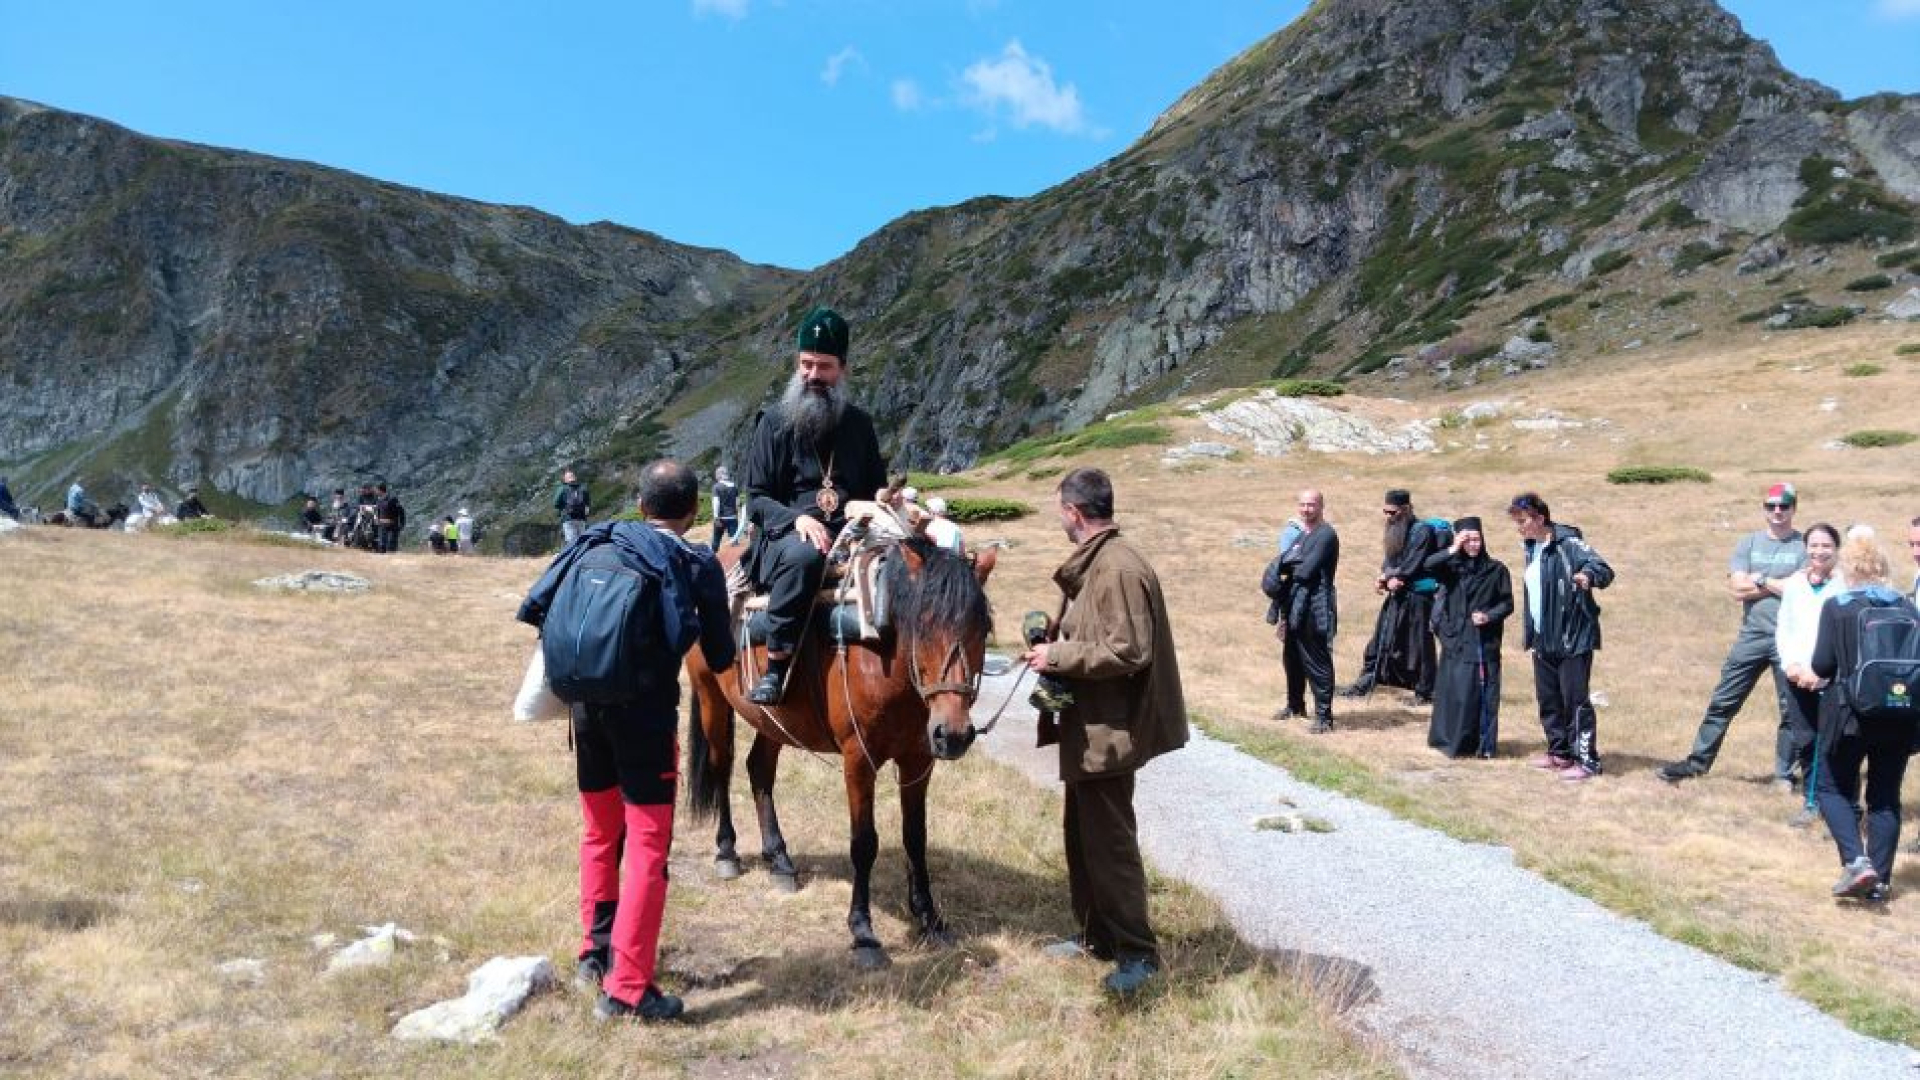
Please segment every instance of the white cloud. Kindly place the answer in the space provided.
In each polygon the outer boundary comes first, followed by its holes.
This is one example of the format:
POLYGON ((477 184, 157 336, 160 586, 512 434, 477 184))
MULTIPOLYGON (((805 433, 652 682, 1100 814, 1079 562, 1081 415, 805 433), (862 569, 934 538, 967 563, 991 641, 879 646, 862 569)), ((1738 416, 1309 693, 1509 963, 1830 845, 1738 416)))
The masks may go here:
POLYGON ((750 0, 693 0, 693 10, 696 15, 716 14, 736 21, 745 18, 748 13, 750 0))
POLYGON ((842 76, 850 66, 865 67, 865 60, 854 46, 848 45, 827 59, 820 75, 821 81, 830 87, 836 86, 842 76))
POLYGON ((1087 133, 1088 125, 1076 86, 1056 84, 1050 65, 1043 59, 1028 53, 1017 39, 1008 43, 997 58, 977 60, 961 74, 968 104, 994 118, 1002 115, 1018 129, 1038 125, 1069 134, 1087 133))
POLYGON ((925 104, 924 96, 920 87, 913 79, 895 79, 891 84, 890 91, 893 104, 896 109, 903 112, 912 112, 920 110, 925 104))
POLYGON ((1920 17, 1920 0, 1878 0, 1876 7, 1877 13, 1884 18, 1891 19, 1896 19, 1920 17))

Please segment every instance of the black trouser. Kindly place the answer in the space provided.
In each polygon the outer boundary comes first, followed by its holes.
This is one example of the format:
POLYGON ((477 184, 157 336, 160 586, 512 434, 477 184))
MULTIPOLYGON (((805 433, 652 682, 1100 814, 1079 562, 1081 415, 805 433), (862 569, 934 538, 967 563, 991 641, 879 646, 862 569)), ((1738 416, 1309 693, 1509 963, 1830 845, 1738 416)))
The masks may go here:
POLYGON ((640 806, 672 804, 677 782, 676 701, 652 704, 625 706, 575 705, 571 711, 577 766, 578 790, 584 794, 619 787, 625 802, 640 806))
MULTIPOLYGON (((1857 734, 1837 736, 1829 732, 1830 744, 1824 747, 1816 781, 1818 805, 1844 865, 1866 854, 1883 882, 1890 880, 1901 827, 1900 795, 1913 735, 1913 724, 1861 722, 1857 734), (1866 765, 1865 801, 1867 838, 1864 851, 1861 842, 1860 779, 1862 762, 1866 765)), ((1828 716, 1828 723, 1840 724, 1840 717, 1828 716)))
POLYGON ((732 518, 716 518, 712 524, 712 538, 710 542, 710 547, 717 552, 724 541, 738 530, 738 517, 732 518))
POLYGON ((1821 693, 1789 684, 1784 703, 1787 709, 1787 732, 1781 757, 1784 767, 1781 775, 1787 775, 1797 768, 1802 778, 1807 781, 1806 791, 1809 805, 1813 804, 1812 768, 1821 693))
POLYGON ((1575 761, 1597 773, 1601 768, 1597 749, 1596 715, 1590 699, 1589 686, 1593 657, 1591 652, 1561 657, 1546 657, 1536 650, 1533 655, 1535 686, 1540 716, 1550 754, 1575 761))
POLYGON ((796 531, 774 540, 755 540, 770 545, 757 556, 756 568, 762 585, 769 595, 766 613, 767 646, 770 653, 790 654, 798 647, 800 636, 825 571, 825 555, 796 531))
POLYGON ((1297 632, 1289 631, 1284 643, 1283 662, 1287 686, 1287 710, 1305 715, 1305 691, 1310 685, 1314 700, 1316 722, 1331 723, 1335 679, 1330 642, 1311 628, 1297 632))
POLYGON ((1149 921, 1145 868, 1139 848, 1133 802, 1134 774, 1071 781, 1065 784, 1064 839, 1073 914, 1088 951, 1122 961, 1143 958, 1158 962, 1157 943, 1149 921))
POLYGON ((1391 652, 1400 656, 1396 665, 1390 655, 1385 670, 1393 677, 1385 681, 1390 685, 1401 685, 1399 672, 1409 665, 1414 669, 1409 689, 1422 698, 1432 697, 1437 664, 1435 639, 1431 629, 1433 593, 1416 593, 1409 587, 1388 596, 1377 620, 1375 632, 1365 649, 1362 671, 1354 684, 1362 690, 1371 690, 1381 681, 1382 661, 1380 654, 1384 629, 1390 628, 1391 652))
POLYGON ((377 528, 376 551, 383 553, 390 553, 398 550, 398 542, 399 528, 396 524, 380 523, 377 528))

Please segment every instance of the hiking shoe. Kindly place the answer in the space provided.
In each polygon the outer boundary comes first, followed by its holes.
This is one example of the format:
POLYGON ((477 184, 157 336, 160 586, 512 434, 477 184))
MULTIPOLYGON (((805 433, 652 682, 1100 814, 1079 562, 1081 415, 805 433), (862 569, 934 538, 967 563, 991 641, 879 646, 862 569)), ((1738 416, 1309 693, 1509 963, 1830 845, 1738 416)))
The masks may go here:
POLYGON ((1572 783, 1584 782, 1598 775, 1597 770, 1576 762, 1564 769, 1558 771, 1557 775, 1564 781, 1572 783))
POLYGON ((1338 696, 1345 698, 1361 698, 1369 696, 1373 688, 1371 683, 1355 682, 1338 691, 1338 696))
POLYGON ((578 958, 574 981, 575 986, 581 990, 598 991, 608 971, 608 963, 605 956, 597 952, 591 952, 578 958))
POLYGON ((1554 771, 1560 771, 1576 763, 1573 759, 1562 757, 1555 754, 1543 752, 1534 756, 1527 761, 1527 765, 1533 768, 1554 771))
POLYGON ((1330 734, 1334 729, 1333 723, 1329 720, 1317 720, 1307 728, 1307 734, 1319 735, 1330 734))
POLYGON ((1814 809, 1807 807, 1802 807, 1788 822, 1789 828, 1800 829, 1809 829, 1820 817, 1814 809))
POLYGON ((1663 765, 1654 770, 1657 776, 1666 782, 1676 784, 1685 780, 1705 775, 1705 770, 1690 761, 1684 760, 1663 765))
POLYGON ((1832 895, 1838 898, 1866 898, 1881 881, 1867 856, 1860 856, 1845 865, 1841 876, 1832 889, 1832 895))
POLYGON ((652 1022, 678 1019, 684 1013, 684 1002, 678 997, 665 994, 653 986, 648 986, 638 1004, 627 1004, 602 992, 595 1006, 595 1017, 600 1020, 633 1019, 652 1022))
POLYGON ((1103 988, 1112 995, 1123 1000, 1134 998, 1159 975, 1159 966, 1154 960, 1146 958, 1134 958, 1118 962, 1114 971, 1103 979, 1103 988))
POLYGON ((748 697, 749 702, 758 705, 778 705, 783 699, 786 668, 785 663, 770 663, 767 670, 753 687, 748 697))

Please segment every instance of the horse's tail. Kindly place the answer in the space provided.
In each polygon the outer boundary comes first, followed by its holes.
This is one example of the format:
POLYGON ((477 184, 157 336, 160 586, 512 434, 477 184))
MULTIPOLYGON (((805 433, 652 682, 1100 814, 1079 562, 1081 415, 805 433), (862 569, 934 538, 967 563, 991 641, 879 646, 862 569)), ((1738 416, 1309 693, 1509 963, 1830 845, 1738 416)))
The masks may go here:
POLYGON ((727 795, 728 774, 731 770, 731 751, 733 736, 733 713, 723 706, 721 715, 714 720, 723 728, 714 737, 726 740, 727 760, 724 767, 714 760, 713 747, 703 717, 703 695, 697 687, 689 694, 688 735, 688 815, 694 821, 709 820, 722 809, 727 795))

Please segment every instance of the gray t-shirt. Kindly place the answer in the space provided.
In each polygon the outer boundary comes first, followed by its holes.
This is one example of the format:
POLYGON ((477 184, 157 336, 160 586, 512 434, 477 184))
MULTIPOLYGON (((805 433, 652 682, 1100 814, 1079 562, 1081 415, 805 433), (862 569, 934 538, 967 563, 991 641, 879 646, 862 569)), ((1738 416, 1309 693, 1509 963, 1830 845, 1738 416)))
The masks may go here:
MULTIPOLYGON (((1805 565, 1806 547, 1803 534, 1794 530, 1785 540, 1776 540, 1765 530, 1742 536, 1729 563, 1729 573, 1748 573, 1771 579, 1781 579, 1789 576, 1805 565)), ((1778 595, 1745 603, 1744 618, 1748 627, 1772 633, 1776 625, 1779 603, 1778 595)))

